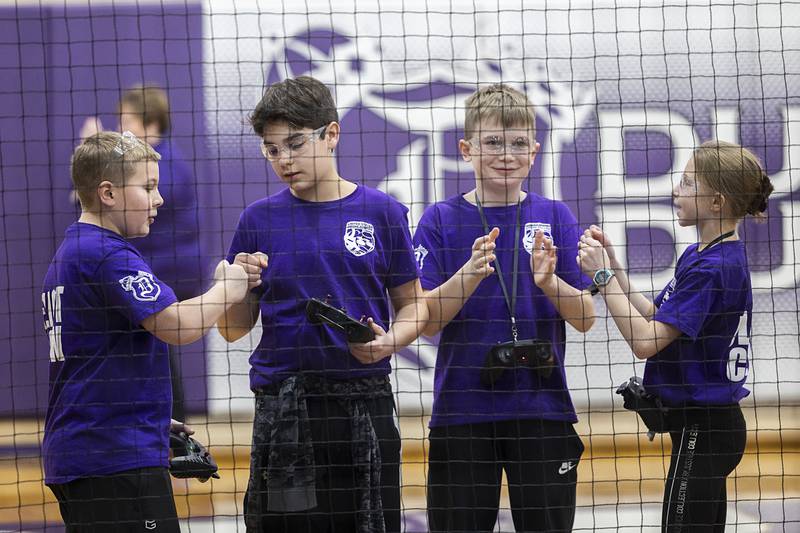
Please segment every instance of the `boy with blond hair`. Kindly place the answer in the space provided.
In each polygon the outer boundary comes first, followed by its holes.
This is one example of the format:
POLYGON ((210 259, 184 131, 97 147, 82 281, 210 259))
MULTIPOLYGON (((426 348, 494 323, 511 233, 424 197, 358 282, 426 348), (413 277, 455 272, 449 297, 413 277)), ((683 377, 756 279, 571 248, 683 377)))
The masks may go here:
MULTIPOLYGON (((215 271, 215 282, 208 293, 179 302, 171 288, 158 279, 128 239, 147 236, 163 200, 158 190, 160 154, 130 133, 105 132, 90 136, 75 151, 72 163, 72 180, 81 202, 82 213, 78 221, 69 226, 46 275, 42 292, 43 315, 50 344, 50 391, 42 447, 45 481, 57 498, 67 531, 179 531, 168 471, 170 429, 187 430, 182 424, 171 420, 171 391, 167 344, 187 344, 200 338, 231 304, 243 300, 248 289, 261 283, 257 274, 248 276, 242 267, 221 260, 215 271)), ((253 260, 266 266, 266 258, 260 255, 253 260)))
MULTIPOLYGON (((208 272, 210 265, 201 240, 200 215, 198 208, 198 185, 193 168, 183 155, 173 134, 168 93, 160 86, 148 83, 134 85, 122 93, 118 106, 119 131, 129 131, 148 144, 160 155, 159 170, 159 190, 165 202, 159 212, 159 220, 147 236, 136 240, 134 244, 156 276, 172 288, 178 299, 187 299, 200 295, 207 287, 208 272)), ((170 345, 170 367, 173 383, 173 417, 182 418, 184 413, 184 395, 182 383, 182 366, 181 347, 170 345)), ((89 117, 85 121, 80 133, 82 140, 101 131, 103 126, 98 117, 89 117)))
POLYGON ((525 95, 501 83, 481 89, 466 99, 465 137, 459 141, 460 154, 475 168, 475 189, 427 208, 413 237, 430 317, 425 335, 441 334, 435 373, 433 410, 431 419, 428 488, 428 517, 431 531, 492 531, 497 520, 503 471, 508 479, 513 521, 517 531, 570 531, 574 520, 577 470, 583 446, 572 426, 577 420, 567 387, 564 366, 566 322, 582 333, 591 327, 595 315, 590 293, 584 290, 591 282, 580 273, 575 261, 580 233, 575 219, 566 205, 521 189, 538 153, 533 108, 525 95))

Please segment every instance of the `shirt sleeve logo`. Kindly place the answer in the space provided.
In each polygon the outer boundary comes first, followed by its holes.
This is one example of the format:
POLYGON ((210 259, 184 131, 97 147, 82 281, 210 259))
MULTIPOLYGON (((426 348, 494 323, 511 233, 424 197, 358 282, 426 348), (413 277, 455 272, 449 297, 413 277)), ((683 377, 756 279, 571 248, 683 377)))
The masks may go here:
POLYGON ((135 276, 130 275, 118 280, 123 289, 132 293, 134 298, 139 301, 146 302, 156 301, 161 291, 160 286, 155 282, 151 273, 139 270, 135 276))
POLYGON ((344 244, 348 251, 357 257, 365 255, 373 251, 375 247, 375 243, 374 226, 369 223, 361 221, 349 221, 346 225, 344 236, 344 244))
POLYGON ((415 259, 419 268, 419 269, 423 269, 424 265, 424 261, 429 252, 422 244, 419 244, 414 250, 415 259))
POLYGON ((674 291, 676 286, 677 281, 676 278, 672 278, 672 279, 668 285, 661 302, 662 304, 668 301, 671 295, 674 291))
POLYGON ((552 240, 551 225, 547 223, 537 222, 530 222, 525 224, 525 229, 523 239, 523 246, 528 253, 532 255, 533 246, 536 230, 542 230, 545 236, 552 240))

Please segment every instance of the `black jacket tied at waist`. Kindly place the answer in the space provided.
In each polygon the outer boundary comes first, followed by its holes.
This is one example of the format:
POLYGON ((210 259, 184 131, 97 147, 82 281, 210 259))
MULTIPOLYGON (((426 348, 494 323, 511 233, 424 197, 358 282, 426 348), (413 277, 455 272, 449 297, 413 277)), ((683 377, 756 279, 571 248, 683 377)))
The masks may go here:
POLYGON ((381 459, 378 441, 365 400, 393 395, 389 379, 385 376, 342 381, 335 381, 309 375, 294 375, 277 385, 257 390, 250 486, 248 492, 247 526, 256 530, 263 500, 262 496, 266 494, 267 512, 299 512, 317 507, 313 442, 306 400, 307 396, 320 396, 337 401, 350 417, 351 445, 356 484, 359 493, 358 532, 385 532, 380 488, 381 459), (269 451, 267 457, 263 452, 266 447, 269 451))

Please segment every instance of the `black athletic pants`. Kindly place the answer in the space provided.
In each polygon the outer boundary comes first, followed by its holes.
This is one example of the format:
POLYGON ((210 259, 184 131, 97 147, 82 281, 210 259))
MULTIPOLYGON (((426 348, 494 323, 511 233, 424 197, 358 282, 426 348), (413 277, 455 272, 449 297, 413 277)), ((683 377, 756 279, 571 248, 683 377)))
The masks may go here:
POLYGON ((156 467, 130 470, 107 476, 82 478, 63 484, 48 485, 58 500, 61 514, 68 533, 126 533, 155 531, 172 533, 180 531, 170 478, 167 468, 156 467))
POLYGON ((503 470, 507 475, 512 516, 516 531, 571 531, 575 515, 577 468, 584 446, 570 423, 541 420, 514 420, 508 421, 436 427, 431 428, 428 485, 428 521, 431 532, 492 531, 497 520, 503 470))
POLYGON ((724 532, 726 519, 727 496, 726 491, 726 478, 735 468, 743 457, 746 441, 746 424, 739 405, 728 406, 698 407, 671 410, 669 414, 670 434, 672 442, 671 462, 665 487, 662 514, 662 531, 670 533, 677 532, 724 532))
MULTIPOLYGON (((335 398, 309 394, 306 398, 314 452, 317 507, 307 511, 279 513, 275 512, 265 512, 261 515, 259 533, 345 532, 352 533, 357 530, 356 512, 359 508, 359 491, 356 485, 351 439, 351 422, 346 411, 335 398)), ((400 532, 401 526, 400 493, 400 436, 394 421, 394 401, 391 396, 365 400, 378 441, 381 457, 381 496, 386 532, 400 532)), ((247 502, 249 497, 245 496, 244 513, 248 513, 247 502)), ((269 454, 268 448, 264 448, 261 453, 269 454)), ((261 508, 266 509, 267 505, 265 500, 261 508)), ((257 533, 249 529, 247 533, 257 533)))

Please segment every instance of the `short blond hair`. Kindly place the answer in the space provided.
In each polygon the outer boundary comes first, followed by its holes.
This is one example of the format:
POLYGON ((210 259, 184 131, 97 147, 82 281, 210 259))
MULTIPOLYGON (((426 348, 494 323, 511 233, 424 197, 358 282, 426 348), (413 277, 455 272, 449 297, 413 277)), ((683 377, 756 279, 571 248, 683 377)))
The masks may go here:
POLYGON ((693 155, 694 169, 697 179, 725 198, 732 216, 739 218, 749 215, 759 218, 763 218, 768 206, 768 199, 774 188, 757 156, 747 149, 736 144, 715 140, 704 143, 695 149, 693 155))
POLYGON ((136 172, 135 164, 144 161, 159 161, 161 157, 150 145, 133 136, 128 133, 124 136, 116 132, 101 132, 85 139, 76 149, 72 158, 72 167, 71 174, 73 186, 79 197, 82 207, 87 208, 93 205, 95 192, 102 181, 109 181, 115 185, 124 185, 126 176, 131 176, 136 172))
POLYGON ((505 128, 523 126, 528 128, 535 137, 535 115, 533 106, 525 94, 505 84, 497 83, 480 89, 468 97, 465 102, 465 138, 470 139, 479 134, 479 130, 481 121, 493 121, 501 125, 505 128))

